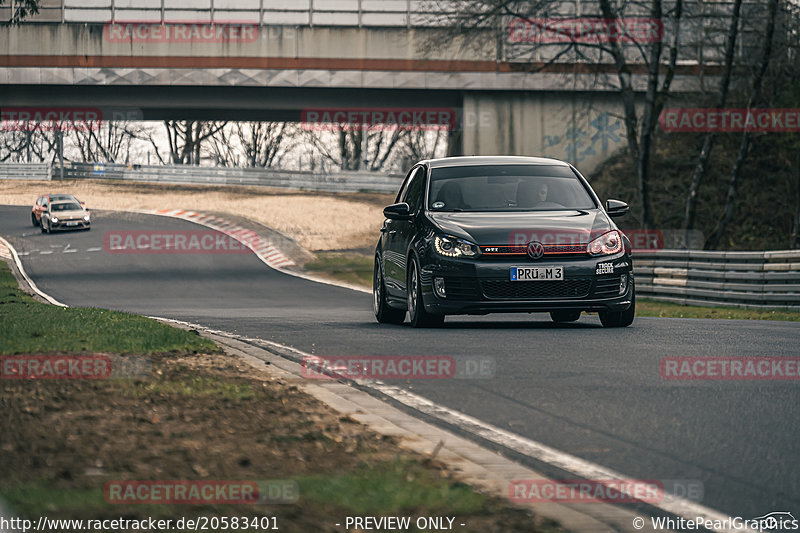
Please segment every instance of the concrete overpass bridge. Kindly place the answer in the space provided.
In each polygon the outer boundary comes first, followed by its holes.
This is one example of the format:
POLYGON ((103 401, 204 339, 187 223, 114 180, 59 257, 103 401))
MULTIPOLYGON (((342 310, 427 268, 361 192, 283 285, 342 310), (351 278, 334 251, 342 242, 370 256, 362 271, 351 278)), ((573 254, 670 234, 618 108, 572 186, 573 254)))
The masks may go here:
MULTIPOLYGON (((460 120, 451 137, 451 153, 544 155, 566 159, 589 170, 625 143, 613 65, 573 61, 550 63, 547 49, 532 49, 530 44, 513 36, 507 21, 467 40, 450 34, 446 14, 431 9, 418 0, 137 0, 44 0, 39 14, 18 25, 0 26, 0 106, 102 107, 123 112, 117 117, 149 119, 301 120, 303 110, 359 108, 442 108, 454 110, 460 120)), ((696 62, 680 65, 674 88, 693 91, 698 68, 696 62)), ((566 0, 557 16, 579 16, 595 4, 590 0, 566 0)), ((634 85, 643 89, 644 68, 634 67, 634 85)), ((0 15, 7 20, 14 1, 0 15)))

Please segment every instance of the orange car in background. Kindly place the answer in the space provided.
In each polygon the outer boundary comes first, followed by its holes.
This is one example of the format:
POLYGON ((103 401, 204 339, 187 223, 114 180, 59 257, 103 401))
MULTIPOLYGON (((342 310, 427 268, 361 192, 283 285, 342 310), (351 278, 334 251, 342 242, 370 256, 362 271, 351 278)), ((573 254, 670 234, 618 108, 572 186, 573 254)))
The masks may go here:
POLYGON ((32 208, 31 219, 32 224, 37 227, 41 225, 41 219, 42 213, 46 210, 49 203, 60 201, 71 201, 78 202, 81 206, 85 206, 85 202, 79 201, 73 194, 49 194, 45 195, 39 196, 32 208))

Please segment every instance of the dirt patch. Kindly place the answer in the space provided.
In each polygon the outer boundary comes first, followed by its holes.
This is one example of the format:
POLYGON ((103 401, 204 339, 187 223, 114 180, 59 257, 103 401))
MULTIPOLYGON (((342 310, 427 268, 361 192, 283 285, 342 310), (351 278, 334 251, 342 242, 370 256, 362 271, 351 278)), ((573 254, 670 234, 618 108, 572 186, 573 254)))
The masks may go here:
POLYGON ((555 530, 555 526, 500 500, 476 494, 453 478, 443 464, 399 450, 393 439, 380 436, 349 418, 340 416, 298 389, 295 383, 258 372, 232 355, 153 355, 153 372, 147 380, 68 381, 0 381, 0 472, 0 494, 12 504, 18 514, 33 517, 100 519, 161 517, 172 518, 206 516, 275 516, 283 532, 343 531, 333 524, 354 513, 362 495, 369 502, 369 494, 384 483, 405 488, 411 495, 419 493, 444 494, 449 509, 436 508, 444 503, 412 502, 391 511, 405 515, 454 514, 468 526, 462 531, 498 532, 555 530), (267 506, 179 505, 110 505, 103 500, 102 487, 109 480, 298 480, 301 498, 297 503, 267 506), (337 501, 324 497, 332 492, 356 495, 337 501))
POLYGON ((284 233, 296 240, 302 246, 310 251, 374 247, 383 218, 382 208, 393 202, 393 195, 366 193, 343 193, 305 192, 263 187, 148 184, 102 180, 71 180, 47 182, 0 180, 0 203, 14 205, 32 205, 39 194, 63 192, 74 194, 91 209, 128 210, 179 209, 224 213, 246 217, 284 233))

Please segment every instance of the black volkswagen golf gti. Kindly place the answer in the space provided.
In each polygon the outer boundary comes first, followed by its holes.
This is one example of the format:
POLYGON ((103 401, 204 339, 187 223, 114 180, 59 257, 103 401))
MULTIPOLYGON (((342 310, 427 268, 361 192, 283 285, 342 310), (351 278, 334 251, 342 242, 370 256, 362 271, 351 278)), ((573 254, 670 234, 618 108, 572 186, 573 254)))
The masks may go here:
POLYGON ((418 162, 408 173, 394 204, 384 208, 385 219, 376 251, 373 284, 373 307, 378 322, 402 324, 407 311, 412 327, 439 326, 447 314, 485 314, 493 312, 549 312, 555 322, 577 321, 582 311, 596 311, 605 327, 626 327, 634 321, 635 301, 630 242, 611 220, 628 212, 627 203, 609 199, 604 207, 586 180, 572 165, 553 159, 526 157, 453 157, 418 162))

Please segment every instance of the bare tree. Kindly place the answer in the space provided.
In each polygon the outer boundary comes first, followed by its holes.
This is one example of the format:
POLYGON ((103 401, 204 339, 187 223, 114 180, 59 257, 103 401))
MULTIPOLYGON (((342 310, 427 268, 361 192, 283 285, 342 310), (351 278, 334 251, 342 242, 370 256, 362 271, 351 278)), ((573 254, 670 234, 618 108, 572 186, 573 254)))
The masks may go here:
MULTIPOLYGON (((712 130, 706 134, 702 148, 691 181, 687 196, 683 223, 682 228, 686 230, 694 229, 696 216, 698 193, 701 182, 706 172, 708 163, 716 138, 717 132, 712 130)), ((724 67, 722 77, 720 81, 715 108, 719 109, 724 107, 727 101, 734 64, 735 47, 739 32, 740 15, 742 0, 733 0, 732 11, 729 27, 727 32, 724 56, 724 67)))
POLYGON ((209 159, 213 160, 215 166, 230 167, 239 167, 242 154, 240 149, 234 141, 231 131, 233 125, 229 124, 212 136, 208 138, 204 151, 209 159))
MULTIPOLYGON (((212 137, 222 130, 227 122, 186 121, 168 120, 164 122, 170 153, 170 163, 175 164, 199 164, 201 160, 202 146, 212 137)), ((151 142, 156 146, 150 136, 151 142)))
POLYGON ((320 158, 344 170, 363 170, 376 171, 385 170, 405 141, 413 133, 400 128, 387 130, 366 130, 366 155, 364 151, 364 130, 350 127, 341 127, 331 131, 305 131, 306 140, 320 158))
MULTIPOLYGON (((740 145, 736 159, 730 174, 727 195, 723 215, 713 230, 707 242, 707 248, 716 249, 719 245, 720 241, 732 218, 736 197, 738 181, 742 166, 748 155, 751 141, 750 132, 746 129, 742 134, 740 145)), ((748 110, 753 109, 759 100, 763 81, 768 68, 772 54, 775 27, 778 4, 778 0, 769 0, 768 13, 758 68, 754 76, 752 89, 747 106, 748 110)))
MULTIPOLYGON (((643 42, 622 43, 619 39, 577 39, 565 32, 557 42, 535 43, 529 48, 527 57, 516 57, 517 62, 528 60, 526 71, 533 72, 550 70, 564 59, 584 64, 583 71, 594 69, 595 78, 598 84, 607 87, 609 82, 604 76, 605 58, 611 59, 616 83, 613 87, 620 95, 629 153, 636 177, 640 209, 640 219, 645 228, 654 225, 649 198, 650 160, 655 141, 654 133, 658 118, 670 94, 680 48, 680 26, 683 15, 683 0, 675 0, 666 14, 661 0, 621 1, 599 0, 600 16, 606 20, 616 20, 631 16, 642 16, 644 8, 651 19, 660 20, 668 17, 671 22, 671 38, 666 59, 661 39, 653 39, 643 42), (637 111, 637 89, 634 85, 633 75, 643 64, 646 89, 640 115, 637 111), (542 61, 535 59, 543 52, 549 59, 542 61)), ((465 37, 495 31, 499 54, 502 44, 503 20, 525 20, 533 27, 541 27, 540 17, 547 17, 547 13, 558 12, 559 0, 485 0, 470 4, 472 8, 469 13, 456 15, 449 20, 450 30, 441 33, 438 39, 447 34, 452 41, 454 35, 465 37)))
POLYGON ((284 122, 251 122, 243 124, 236 123, 236 136, 244 153, 244 158, 246 166, 266 168, 279 165, 287 153, 297 146, 298 142, 296 127, 284 122))
POLYGON ((0 133, 0 162, 44 162, 52 160, 56 144, 55 133, 38 127, 7 131, 0 133))
POLYGON ((90 127, 73 129, 68 138, 78 153, 78 159, 84 162, 104 161, 114 163, 127 162, 132 144, 138 140, 143 140, 147 138, 139 124, 126 121, 107 121, 97 128, 90 127))

